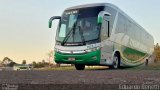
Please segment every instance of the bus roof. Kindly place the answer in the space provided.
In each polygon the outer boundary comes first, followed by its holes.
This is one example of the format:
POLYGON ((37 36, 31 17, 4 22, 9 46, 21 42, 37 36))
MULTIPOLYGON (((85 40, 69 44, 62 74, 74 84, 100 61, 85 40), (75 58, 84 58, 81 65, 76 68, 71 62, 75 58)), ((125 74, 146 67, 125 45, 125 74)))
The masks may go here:
POLYGON ((75 6, 67 8, 66 10, 74 9, 83 8, 91 7, 102 6, 110 6, 118 8, 118 7, 115 6, 115 5, 108 3, 94 3, 92 4, 87 4, 75 6))

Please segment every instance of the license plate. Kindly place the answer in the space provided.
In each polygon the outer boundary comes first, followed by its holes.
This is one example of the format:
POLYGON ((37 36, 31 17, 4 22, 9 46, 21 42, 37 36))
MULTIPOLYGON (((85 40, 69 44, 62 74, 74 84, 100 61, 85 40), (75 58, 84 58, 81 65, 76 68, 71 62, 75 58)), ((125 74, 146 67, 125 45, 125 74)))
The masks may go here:
POLYGON ((75 58, 68 58, 68 60, 73 61, 75 61, 75 58))

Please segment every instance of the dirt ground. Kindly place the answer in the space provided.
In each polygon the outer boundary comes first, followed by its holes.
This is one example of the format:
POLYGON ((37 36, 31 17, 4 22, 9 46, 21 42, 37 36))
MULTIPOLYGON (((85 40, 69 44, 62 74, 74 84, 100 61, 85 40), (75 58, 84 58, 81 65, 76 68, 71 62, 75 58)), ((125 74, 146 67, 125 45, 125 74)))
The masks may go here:
MULTIPOLYGON (((92 87, 88 89, 90 89, 96 86, 97 84, 97 88, 100 88, 99 86, 102 85, 101 87, 102 90, 107 86, 129 84, 136 84, 141 85, 145 84, 154 85, 160 85, 160 71, 158 70, 125 70, 127 69, 121 70, 117 70, 103 69, 101 70, 86 70, 82 71, 72 70, 42 70, 22 71, 1 71, 0 74, 0 84, 3 85, 7 84, 8 85, 18 85, 22 87, 26 90, 35 90, 34 86, 38 85, 40 86, 36 86, 40 89, 36 89, 37 90, 45 90, 44 88, 51 87, 49 86, 50 84, 52 88, 55 85, 62 85, 62 86, 52 89, 54 88, 47 89, 50 90, 58 90, 61 88, 59 87, 65 86, 63 87, 65 88, 61 90, 66 90, 69 88, 70 90, 74 90, 76 88, 77 90, 81 90, 82 88, 80 89, 76 87, 74 88, 72 87, 77 85, 79 88, 79 85, 83 85, 82 87, 86 89, 88 85, 89 86, 92 87), (66 88, 64 87, 68 87, 63 85, 65 85, 69 85, 68 88, 66 88), (30 86, 30 89, 26 89, 29 88, 30 86), (32 85, 32 89, 31 88, 32 85), (43 85, 43 89, 42 88, 43 85)), ((114 86, 111 88, 115 88, 114 86)))

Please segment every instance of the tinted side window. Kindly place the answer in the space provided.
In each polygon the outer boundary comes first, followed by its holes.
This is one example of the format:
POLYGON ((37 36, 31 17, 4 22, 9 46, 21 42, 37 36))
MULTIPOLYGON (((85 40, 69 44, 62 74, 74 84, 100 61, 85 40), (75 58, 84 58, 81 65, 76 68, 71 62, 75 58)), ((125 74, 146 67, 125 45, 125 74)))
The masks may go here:
POLYGON ((127 25, 127 35, 131 38, 135 38, 135 26, 133 22, 132 24, 132 22, 128 20, 127 25))
POLYGON ((108 38, 108 21, 104 19, 103 21, 101 34, 101 40, 104 40, 108 38))
POLYGON ((116 26, 116 30, 115 33, 125 33, 125 27, 126 21, 125 17, 121 14, 119 12, 117 24, 116 26))

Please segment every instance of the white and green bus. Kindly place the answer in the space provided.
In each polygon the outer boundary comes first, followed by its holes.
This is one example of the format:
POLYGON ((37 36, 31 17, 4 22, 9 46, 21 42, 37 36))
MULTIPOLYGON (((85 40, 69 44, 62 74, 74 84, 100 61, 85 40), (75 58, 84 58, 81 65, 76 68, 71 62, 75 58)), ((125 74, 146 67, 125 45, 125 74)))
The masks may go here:
POLYGON ((83 70, 85 69, 85 65, 99 65, 108 66, 112 68, 129 67, 140 65, 144 63, 149 58, 153 52, 154 48, 154 41, 152 36, 143 28, 116 6, 108 3, 97 3, 95 4, 89 4, 76 6, 68 8, 63 12, 62 16, 54 16, 50 18, 49 23, 49 27, 50 29, 52 25, 52 21, 56 19, 59 19, 59 23, 56 34, 55 55, 54 55, 56 64, 57 63, 63 64, 74 64, 76 69, 79 70, 83 70))

